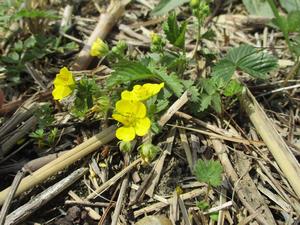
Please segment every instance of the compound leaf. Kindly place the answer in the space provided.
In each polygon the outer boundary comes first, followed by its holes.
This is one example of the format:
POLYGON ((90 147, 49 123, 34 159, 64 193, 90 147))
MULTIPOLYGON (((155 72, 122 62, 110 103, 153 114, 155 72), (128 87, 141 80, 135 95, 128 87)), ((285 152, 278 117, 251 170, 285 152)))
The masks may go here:
POLYGON ((213 186, 214 187, 220 186, 222 181, 222 177, 221 177, 223 169, 222 170, 222 166, 219 161, 211 160, 205 160, 199 159, 196 163, 194 172, 198 181, 203 182, 204 182, 213 186))

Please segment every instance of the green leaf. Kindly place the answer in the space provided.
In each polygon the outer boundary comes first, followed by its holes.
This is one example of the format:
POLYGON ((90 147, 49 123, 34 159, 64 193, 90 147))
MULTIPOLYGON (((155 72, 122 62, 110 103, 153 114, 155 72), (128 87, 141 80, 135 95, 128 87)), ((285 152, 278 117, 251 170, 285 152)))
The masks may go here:
POLYGON ((146 66, 138 62, 124 60, 118 63, 113 66, 114 71, 108 79, 107 84, 110 88, 116 85, 139 80, 154 80, 160 82, 164 82, 166 86, 170 88, 178 98, 182 94, 183 90, 183 86, 180 80, 177 75, 173 73, 169 75, 164 68, 157 69, 152 65, 146 66))
POLYGON ((279 16, 275 18, 272 21, 283 33, 284 36, 288 35, 289 28, 288 19, 284 16, 279 16))
POLYGON ((300 55, 300 35, 297 36, 291 39, 291 44, 293 52, 299 57, 300 55))
POLYGON ((38 127, 42 129, 46 128, 51 125, 55 121, 54 117, 52 113, 53 113, 53 109, 50 103, 46 103, 42 105, 35 111, 34 116, 38 119, 37 124, 38 122, 38 127))
POLYGON ((243 0, 243 4, 244 4, 248 12, 253 15, 260 16, 273 17, 274 15, 270 6, 266 0, 243 0))
POLYGON ((165 100, 159 100, 157 101, 155 113, 158 113, 164 110, 168 107, 169 103, 169 101, 164 99, 165 100))
POLYGON ((300 11, 293 11, 288 14, 288 32, 300 32, 300 11))
POLYGON ((185 88, 188 92, 189 93, 191 102, 199 103, 200 99, 200 92, 199 88, 198 88, 195 86, 193 81, 191 80, 183 80, 182 83, 183 84, 185 88))
POLYGON ((195 175, 198 181, 207 183, 208 184, 213 186, 214 187, 220 186, 222 181, 222 177, 221 177, 223 169, 222 170, 222 166, 219 161, 211 160, 205 160, 199 159, 196 163, 194 170, 195 175))
POLYGON ((147 67, 140 63, 131 61, 123 60, 113 66, 114 71, 108 79, 107 82, 108 87, 113 87, 113 86, 128 82, 132 82, 132 81, 148 79, 155 78, 155 76, 147 67))
POLYGON ((228 97, 233 96, 237 94, 241 93, 243 88, 241 84, 240 84, 235 80, 231 80, 225 88, 223 94, 228 97))
POLYGON ((218 220, 218 218, 219 212, 214 212, 210 214, 209 213, 210 218, 214 221, 217 222, 218 220))
POLYGON ((300 10, 300 0, 279 0, 280 3, 283 8, 289 12, 296 10, 300 10))
POLYGON ((201 35, 201 38, 204 39, 212 41, 215 39, 216 35, 216 34, 212 29, 208 29, 205 33, 201 35))
POLYGON ((59 18, 56 13, 56 11, 52 10, 47 10, 49 11, 44 10, 32 9, 30 10, 26 9, 22 9, 14 15, 14 19, 29 18, 42 18, 53 19, 57 19, 59 18))
POLYGON ((43 129, 38 129, 36 130, 28 135, 30 136, 28 137, 31 137, 37 139, 42 139, 45 135, 45 133, 43 129))
POLYGON ((227 83, 228 83, 234 73, 236 69, 236 67, 234 63, 227 59, 223 59, 219 61, 213 68, 212 76, 216 83, 220 85, 217 86, 221 86, 221 87, 227 83))
POLYGON ((189 2, 189 0, 161 0, 157 6, 152 10, 153 15, 158 16, 166 14, 170 11, 183 4, 189 2))
POLYGON ((205 110, 210 106, 212 101, 212 96, 210 95, 208 95, 204 93, 202 95, 201 93, 200 100, 200 104, 199 111, 201 112, 205 110))
POLYGON ((101 91, 99 86, 97 84, 94 79, 88 79, 87 77, 83 77, 77 84, 77 88, 76 97, 72 111, 72 113, 76 116, 80 118, 83 118, 89 110, 90 108, 94 106, 94 97, 100 94, 101 91))
POLYGON ((177 22, 177 18, 175 13, 171 13, 173 14, 170 14, 167 20, 163 25, 163 29, 169 42, 175 46, 180 48, 184 48, 185 41, 185 37, 186 27, 187 23, 185 22, 182 23, 180 27, 177 22))
POLYGON ((238 47, 231 49, 225 57, 221 60, 213 67, 213 71, 212 75, 216 81, 222 82, 226 85, 230 80, 235 70, 240 70, 247 73, 252 76, 256 78, 260 78, 261 79, 266 78, 267 73, 271 71, 277 67, 277 59, 274 57, 263 51, 257 51, 257 49, 252 46, 244 44, 238 47))
POLYGON ((219 93, 216 93, 210 97, 213 97, 211 98, 212 100, 212 107, 217 113, 221 113, 222 112, 222 108, 221 97, 219 93))
POLYGON ((149 68, 156 77, 157 78, 161 81, 165 82, 165 85, 171 89, 177 97, 180 97, 184 90, 184 86, 182 85, 181 81, 178 76, 174 73, 171 73, 170 76, 164 68, 155 69, 157 68, 152 67, 150 68, 149 68))
POLYGON ((243 58, 239 61, 237 65, 237 69, 239 69, 247 73, 253 77, 262 79, 266 78, 268 72, 269 72, 277 68, 277 59, 274 57, 265 52, 261 51, 248 55, 248 56, 243 58))
POLYGON ((33 35, 31 36, 24 41, 24 47, 27 48, 32 48, 36 45, 37 41, 35 36, 33 35))
POLYGON ((203 200, 202 201, 198 201, 196 202, 196 206, 203 211, 204 210, 208 209, 209 205, 209 203, 207 201, 203 200))

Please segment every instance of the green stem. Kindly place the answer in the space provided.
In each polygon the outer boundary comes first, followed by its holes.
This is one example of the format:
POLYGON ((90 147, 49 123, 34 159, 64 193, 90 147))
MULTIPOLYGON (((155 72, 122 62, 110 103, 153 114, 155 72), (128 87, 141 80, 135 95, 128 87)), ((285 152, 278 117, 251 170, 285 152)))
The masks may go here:
POLYGON ((209 182, 208 185, 205 197, 205 202, 209 203, 208 199, 209 197, 209 193, 211 189, 211 186, 209 182))
POLYGON ((193 54, 193 59, 196 55, 196 54, 201 38, 201 22, 199 18, 197 16, 198 23, 197 36, 196 43, 193 54))

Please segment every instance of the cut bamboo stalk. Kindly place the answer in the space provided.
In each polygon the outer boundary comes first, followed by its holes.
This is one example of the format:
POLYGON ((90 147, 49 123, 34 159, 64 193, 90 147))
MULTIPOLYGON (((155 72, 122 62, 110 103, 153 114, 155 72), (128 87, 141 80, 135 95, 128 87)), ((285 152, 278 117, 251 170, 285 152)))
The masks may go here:
POLYGON ((240 100, 242 106, 248 115, 251 121, 267 146, 282 171, 293 189, 298 197, 300 199, 300 168, 298 163, 295 157, 283 139, 279 134, 274 127, 272 123, 267 116, 254 97, 247 88, 242 94, 240 100))
POLYGON ((94 57, 93 58, 90 54, 90 50, 92 45, 97 38, 100 38, 104 40, 109 33, 113 27, 122 16, 124 13, 126 5, 131 1, 129 0, 118 1, 112 0, 106 12, 102 14, 101 15, 95 28, 91 35, 88 39, 85 45, 79 53, 77 58, 72 68, 74 70, 82 70, 87 69, 87 68, 92 61, 94 57))
MULTIPOLYGON (((47 164, 22 180, 16 192, 15 197, 27 190, 42 182, 51 176, 64 169, 78 160, 84 157, 97 149, 104 144, 109 142, 114 139, 115 135, 115 131, 116 127, 115 126, 111 126, 79 145, 74 148, 51 162, 47 164)), ((10 186, 4 190, 0 192, 0 205, 2 205, 9 192, 10 186)))
POLYGON ((52 199, 60 193, 67 188, 81 177, 87 172, 87 168, 80 168, 75 171, 54 185, 45 190, 38 195, 34 198, 32 198, 29 202, 17 209, 7 216, 6 220, 5 225, 9 225, 18 224, 22 222, 34 212, 42 206, 49 202, 52 199))

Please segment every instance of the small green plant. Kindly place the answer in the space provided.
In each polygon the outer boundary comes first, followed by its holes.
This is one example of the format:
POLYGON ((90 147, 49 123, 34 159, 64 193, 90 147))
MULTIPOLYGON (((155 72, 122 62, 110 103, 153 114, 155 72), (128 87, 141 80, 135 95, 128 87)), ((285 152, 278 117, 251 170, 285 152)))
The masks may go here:
POLYGON ((48 127, 54 122, 54 118, 53 113, 52 115, 53 110, 50 104, 46 103, 41 106, 36 110, 34 114, 37 119, 37 129, 28 135, 32 138, 35 139, 36 142, 39 149, 40 149, 46 146, 53 146, 57 138, 58 130, 57 128, 49 129, 48 127))
POLYGON ((210 186, 217 187, 221 185, 222 177, 221 178, 222 172, 222 167, 219 161, 209 160, 201 160, 201 159, 197 161, 194 169, 195 175, 198 181, 207 183, 210 186))
MULTIPOLYGON (((219 161, 211 160, 205 160, 199 159, 196 163, 194 170, 195 175, 198 181, 207 183, 208 186, 207 189, 206 195, 204 200, 196 202, 197 207, 203 211, 207 210, 210 206, 208 195, 211 189, 211 187, 217 187, 221 185, 222 181, 222 174, 223 170, 222 166, 219 161)), ((218 214, 210 214, 211 219, 216 220, 218 219, 218 214)))

